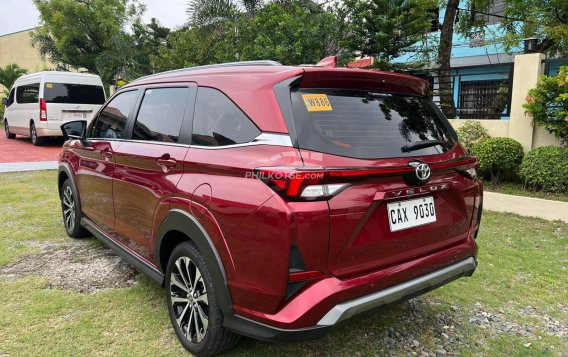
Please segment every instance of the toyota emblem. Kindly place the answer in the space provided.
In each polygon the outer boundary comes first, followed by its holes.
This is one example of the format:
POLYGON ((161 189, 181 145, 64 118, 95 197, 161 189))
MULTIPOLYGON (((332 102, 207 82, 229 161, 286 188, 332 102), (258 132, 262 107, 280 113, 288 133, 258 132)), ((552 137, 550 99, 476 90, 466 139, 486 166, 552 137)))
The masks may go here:
POLYGON ((422 182, 427 182, 430 178, 431 174, 431 170, 428 164, 423 163, 419 163, 415 168, 415 173, 418 180, 422 182))

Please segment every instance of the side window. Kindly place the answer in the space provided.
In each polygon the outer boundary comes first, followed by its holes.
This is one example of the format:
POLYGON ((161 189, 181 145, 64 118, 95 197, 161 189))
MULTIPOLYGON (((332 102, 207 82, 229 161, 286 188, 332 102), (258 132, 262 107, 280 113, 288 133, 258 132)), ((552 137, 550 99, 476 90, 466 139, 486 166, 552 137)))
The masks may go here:
POLYGON ((136 102, 137 90, 122 93, 116 96, 104 109, 95 120, 89 131, 89 138, 119 139, 123 137, 129 113, 136 102))
POLYGON ((246 143, 258 136, 261 132, 249 118, 227 97, 221 92, 212 88, 200 87, 198 91, 194 116, 192 140, 192 145, 209 146, 222 146, 246 143))
POLYGON ((38 84, 31 84, 27 85, 19 86, 16 91, 16 99, 17 103, 23 104, 34 103, 38 103, 39 99, 39 90, 40 86, 38 82, 38 84))
POLYGON ((14 102, 15 92, 15 88, 13 88, 10 92, 8 99, 8 106, 12 105, 14 102))
POLYGON ((132 139, 137 140, 145 140, 166 142, 177 143, 186 107, 189 90, 188 88, 162 88, 158 89, 146 89, 138 114, 132 135, 132 139))

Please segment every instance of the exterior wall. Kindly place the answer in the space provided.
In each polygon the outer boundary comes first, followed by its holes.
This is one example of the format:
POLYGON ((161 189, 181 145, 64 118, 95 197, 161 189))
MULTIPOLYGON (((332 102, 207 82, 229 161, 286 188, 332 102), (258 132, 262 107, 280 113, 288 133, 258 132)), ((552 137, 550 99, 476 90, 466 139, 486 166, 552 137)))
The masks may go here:
POLYGON ((37 49, 33 48, 30 41, 31 39, 30 35, 33 29, 1 36, 0 37, 0 66, 2 67, 11 63, 16 63, 21 67, 26 69, 31 73, 36 72, 55 67, 54 65, 42 59, 37 49))
MULTIPOLYGON (((29 73, 37 72, 55 67, 52 63, 43 60, 38 50, 32 47, 30 35, 33 29, 0 36, 0 67, 3 67, 9 64, 14 63, 23 68, 27 69, 29 73)), ((2 85, 0 85, 0 95, 4 89, 2 85)))
MULTIPOLYGON (((511 113, 510 120, 487 120, 469 119, 478 121, 483 127, 487 129, 490 136, 495 137, 509 137, 516 140, 521 143, 526 152, 534 148, 552 145, 560 145, 560 141, 546 130, 539 127, 535 127, 530 117, 527 116, 523 107, 528 91, 536 85, 539 76, 543 74, 543 54, 527 54, 515 56, 514 72, 511 105, 511 113)), ((453 119, 449 121, 453 127, 457 129, 464 124, 466 120, 458 119, 453 119)))
POLYGON ((459 119, 450 119, 449 121, 452 126, 457 129, 462 126, 465 122, 470 120, 474 120, 480 123, 488 132, 491 137, 509 137, 509 120, 494 120, 472 119, 465 120, 459 119))

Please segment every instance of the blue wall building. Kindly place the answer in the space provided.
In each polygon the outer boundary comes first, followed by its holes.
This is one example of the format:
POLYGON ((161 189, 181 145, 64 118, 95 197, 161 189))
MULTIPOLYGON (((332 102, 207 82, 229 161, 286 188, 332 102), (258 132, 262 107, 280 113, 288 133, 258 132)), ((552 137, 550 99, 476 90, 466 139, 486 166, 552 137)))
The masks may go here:
MULTIPOLYGON (((467 3, 463 0, 460 4, 460 12, 463 17, 464 10, 474 16, 484 16, 487 24, 484 31, 474 32, 467 36, 455 33, 452 41, 451 76, 453 95, 458 118, 469 119, 509 119, 510 109, 510 101, 513 72, 514 53, 522 53, 521 43, 511 54, 507 54, 502 44, 497 38, 500 34, 499 25, 504 14, 504 6, 505 0, 495 0, 490 8, 482 11, 492 15, 471 12, 466 9, 467 3)), ((425 44, 417 44, 417 46, 438 46, 440 32, 434 25, 429 37, 433 40, 425 44)), ((440 99, 435 94, 438 87, 438 79, 435 72, 431 71, 429 78, 433 89, 435 101, 440 99)), ((412 61, 416 53, 409 52, 399 58, 396 62, 405 62, 412 61)), ((444 13, 443 9, 439 13, 439 23, 443 22, 444 13)), ((434 63, 430 65, 432 69, 436 67, 434 63)))

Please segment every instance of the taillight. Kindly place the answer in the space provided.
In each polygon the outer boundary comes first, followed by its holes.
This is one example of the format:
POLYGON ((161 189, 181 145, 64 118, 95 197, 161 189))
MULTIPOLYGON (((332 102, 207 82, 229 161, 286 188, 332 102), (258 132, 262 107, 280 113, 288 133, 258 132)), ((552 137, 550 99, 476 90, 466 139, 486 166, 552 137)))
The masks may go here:
POLYGON ((40 121, 47 121, 47 109, 45 100, 42 98, 41 98, 39 103, 40 105, 40 121))

